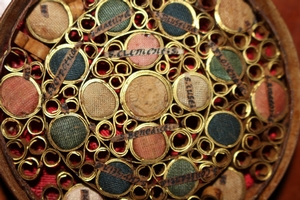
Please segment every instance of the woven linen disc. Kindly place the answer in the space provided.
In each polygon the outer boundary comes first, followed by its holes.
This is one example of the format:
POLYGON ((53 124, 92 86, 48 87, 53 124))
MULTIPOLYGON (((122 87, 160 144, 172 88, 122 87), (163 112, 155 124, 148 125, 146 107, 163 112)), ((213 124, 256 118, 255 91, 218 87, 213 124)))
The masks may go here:
POLYGON ((63 3, 59 2, 51 1, 44 1, 36 6, 31 13, 27 19, 27 25, 32 34, 43 41, 44 42, 55 42, 56 39, 59 39, 72 22, 71 20, 70 22, 71 17, 68 15, 70 15, 66 9, 66 7, 63 3), (42 6, 45 6, 47 10, 48 16, 45 16, 42 11, 42 6))
MULTIPOLYGON (((162 12, 173 17, 181 20, 189 24, 193 24, 193 17, 190 10, 187 7, 187 6, 181 3, 175 2, 168 4, 163 10, 162 12)), ((172 36, 181 36, 185 34, 186 32, 186 31, 177 27, 172 25, 165 22, 161 22, 163 28, 166 33, 172 36)))
POLYGON ((99 193, 93 190, 89 187, 87 187, 81 184, 77 184, 68 190, 68 191, 65 195, 63 199, 64 200, 68 200, 85 199, 100 200, 104 200, 103 199, 99 194, 99 193), (86 196, 83 195, 83 190, 86 194, 86 196))
MULTIPOLYGON (((130 7, 124 1, 120 0, 109 0, 104 3, 103 3, 99 9, 97 14, 99 22, 101 24, 113 18, 121 13, 122 13, 130 9, 130 7)), ((108 31, 112 32, 120 32, 124 30, 129 26, 130 22, 130 18, 126 20, 115 26, 108 31)))
POLYGON ((82 94, 82 105, 86 113, 90 118, 97 119, 103 119, 112 116, 118 107, 119 101, 118 101, 116 93, 108 88, 109 86, 105 84, 102 82, 92 82, 91 84, 87 83, 86 87, 84 87, 82 94))
MULTIPOLYGON (((203 76, 198 75, 200 74, 195 75, 195 74, 190 76, 193 88, 193 93, 194 101, 196 104, 196 108, 197 110, 202 109, 204 109, 208 103, 211 97, 211 90, 207 79, 203 76)), ((188 108, 189 106, 189 101, 185 82, 184 77, 185 79, 184 75, 180 77, 176 83, 175 82, 176 86, 174 87, 175 99, 178 103, 183 104, 184 107, 188 108)))
MULTIPOLYGON (((85 57, 79 52, 76 57, 74 62, 73 62, 72 66, 68 72, 68 73, 66 76, 65 81, 75 81, 81 78, 84 74, 87 68, 86 63, 85 57)), ((66 55, 71 49, 71 47, 64 47, 62 48, 57 49, 59 50, 54 51, 52 56, 50 57, 47 57, 47 59, 49 58, 49 68, 51 72, 53 75, 54 76, 59 68, 64 59, 64 58, 66 55)))
MULTIPOLYGON (((227 72, 215 56, 213 56, 210 63, 208 64, 210 73, 213 75, 213 78, 225 81, 227 82, 232 81, 231 77, 229 76, 227 72)), ((222 52, 222 53, 226 58, 232 66, 237 75, 240 76, 243 74, 244 67, 240 57, 234 52, 230 50, 224 49, 220 51, 222 52)))
POLYGON ((51 141, 55 144, 52 144, 57 148, 62 151, 67 151, 75 149, 79 147, 83 144, 86 139, 88 135, 88 130, 86 126, 80 118, 76 116, 66 115, 67 116, 62 116, 53 120, 50 125, 50 132, 49 136, 51 141))
POLYGON ((214 115, 213 115, 208 119, 207 130, 206 129, 208 136, 209 136, 219 145, 226 147, 237 144, 241 137, 242 126, 241 123, 236 116, 233 115, 229 112, 224 112, 226 111, 222 112, 218 112, 214 115))
MULTIPOLYGON (((196 168, 189 160, 181 158, 182 159, 175 160, 174 162, 170 163, 168 170, 163 178, 167 179, 180 176, 187 174, 195 173, 197 170, 196 168)), ((198 184, 198 180, 193 182, 187 182, 187 183, 170 186, 168 187, 168 191, 170 195, 175 197, 178 198, 178 197, 182 199, 190 196, 196 188, 198 184)))
MULTIPOLYGON (((142 49, 159 48, 160 46, 160 44, 157 38, 154 36, 150 34, 137 34, 130 38, 127 45, 127 50, 138 49, 142 49)), ((134 56, 128 58, 130 61, 136 65, 140 66, 143 68, 144 68, 150 65, 151 66, 159 57, 159 55, 155 54, 154 55, 134 56)))
POLYGON ((268 94, 268 91, 267 82, 264 80, 260 82, 256 85, 254 89, 252 98, 252 102, 254 105, 254 111, 261 117, 263 121, 267 122, 270 115, 270 101, 272 101, 274 105, 273 106, 274 113, 273 114, 274 121, 277 121, 281 119, 287 113, 288 107, 288 98, 286 89, 280 84, 278 82, 271 79, 268 83, 272 86, 271 87, 272 94, 268 94), (269 98, 273 98, 272 100, 269 98))
POLYGON ((234 199, 239 200, 244 200, 245 198, 245 193, 246 187, 244 178, 242 173, 235 171, 233 168, 229 167, 215 182, 213 185, 213 187, 220 189, 222 192, 222 199, 225 200, 232 200, 232 199, 234 195, 234 199))
MULTIPOLYGON (((105 172, 101 172, 100 175, 97 176, 97 181, 98 187, 99 187, 105 192, 112 195, 116 195, 123 194, 128 192, 132 184, 124 180, 118 178, 112 175, 105 172)), ((115 161, 108 164, 110 166, 120 169, 120 171, 124 174, 132 174, 133 172, 133 170, 126 164, 122 162, 115 161)))
POLYGON ((164 112, 169 105, 170 99, 168 95, 169 90, 163 82, 157 77, 149 75, 140 76, 133 79, 129 84, 125 94, 125 101, 126 105, 131 113, 138 119, 143 118, 151 118, 156 116, 164 112))
POLYGON ((216 16, 217 22, 219 18, 221 24, 224 25, 224 29, 230 32, 231 31, 238 32, 245 31, 250 27, 251 27, 255 20, 255 16, 251 8, 248 4, 243 1, 239 0, 221 0, 218 6, 218 12, 216 12, 216 16), (231 13, 235 13, 234 15, 231 13))
MULTIPOLYGON (((156 133, 158 134, 149 135, 133 139, 132 144, 132 150, 134 154, 136 154, 138 159, 140 160, 151 161, 155 161, 161 157, 166 153, 167 149, 167 142, 165 137, 163 133, 156 133)), ((147 129, 147 126, 143 127, 147 129)))
POLYGON ((38 106, 40 99, 38 88, 30 81, 26 80, 21 76, 14 76, 9 78, 8 78, 2 82, 0 89, 0 99, 3 106, 9 113, 17 118, 25 118, 33 114, 36 110, 38 106))

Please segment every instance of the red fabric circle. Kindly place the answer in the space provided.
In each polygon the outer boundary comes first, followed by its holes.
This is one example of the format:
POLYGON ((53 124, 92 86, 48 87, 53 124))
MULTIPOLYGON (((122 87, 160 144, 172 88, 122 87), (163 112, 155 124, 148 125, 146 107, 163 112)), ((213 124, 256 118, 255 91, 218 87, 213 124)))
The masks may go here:
POLYGON ((34 84, 20 76, 15 76, 7 79, 2 83, 0 90, 0 97, 2 104, 5 108, 8 111, 12 114, 18 117, 25 117, 30 114, 34 112, 38 105, 39 99, 39 95, 37 89, 34 85, 34 84))

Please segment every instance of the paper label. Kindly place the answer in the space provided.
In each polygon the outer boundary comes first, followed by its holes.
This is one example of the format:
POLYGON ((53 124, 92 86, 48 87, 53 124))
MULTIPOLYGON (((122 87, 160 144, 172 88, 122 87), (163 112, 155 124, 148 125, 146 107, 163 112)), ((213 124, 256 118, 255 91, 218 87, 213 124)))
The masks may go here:
POLYGON ((130 132, 125 134, 119 135, 111 139, 112 142, 117 142, 131 139, 139 137, 141 137, 149 135, 161 133, 165 131, 172 131, 179 127, 178 124, 166 124, 164 125, 152 127, 148 127, 142 128, 136 131, 130 132))
POLYGON ((124 12, 122 12, 122 13, 107 21, 106 21, 99 26, 92 30, 90 34, 90 38, 94 38, 107 31, 116 26, 120 24, 124 21, 130 18, 134 13, 134 11, 132 10, 128 10, 124 12))
POLYGON ((239 77, 230 63, 227 58, 223 55, 221 51, 215 43, 211 41, 209 41, 208 44, 211 48, 215 56, 226 71, 230 77, 233 82, 235 83, 242 94, 244 96, 246 96, 248 93, 248 91, 244 84, 243 84, 241 79, 239 77))
POLYGON ((184 49, 172 47, 174 48, 157 48, 141 49, 123 50, 110 51, 105 53, 105 57, 114 58, 130 57, 135 56, 142 56, 158 54, 176 54, 176 55, 185 53, 184 52, 183 50, 184 49))
POLYGON ((72 66, 74 62, 82 44, 82 42, 78 42, 72 49, 68 51, 68 52, 65 56, 57 71, 52 84, 50 84, 46 94, 46 99, 49 99, 58 93, 59 89, 68 73, 72 66))

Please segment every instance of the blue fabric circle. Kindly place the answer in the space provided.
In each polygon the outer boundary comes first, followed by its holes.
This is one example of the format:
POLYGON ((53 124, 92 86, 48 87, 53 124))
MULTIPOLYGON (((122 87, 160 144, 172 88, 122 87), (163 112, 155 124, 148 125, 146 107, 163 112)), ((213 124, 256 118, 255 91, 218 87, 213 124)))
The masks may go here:
POLYGON ((219 113, 215 115, 214 115, 210 121, 208 127, 208 133, 212 139, 216 141, 218 143, 226 146, 231 145, 237 142, 241 133, 241 126, 239 120, 235 117, 234 116, 227 113, 219 113))
MULTIPOLYGON (((100 188, 104 191, 108 193, 118 195, 116 194, 121 194, 125 192, 130 188, 131 185, 132 184, 124 180, 120 179, 105 172, 101 172, 99 176, 98 181, 100 188)), ((112 162, 107 165, 120 169, 124 174, 133 174, 133 170, 127 165, 125 163, 119 162, 112 162)))
MULTIPOLYGON (((68 73, 66 76, 65 80, 70 81, 72 81, 80 79, 82 75, 83 75, 85 71, 86 65, 84 58, 80 53, 78 53, 73 64, 68 73)), ((68 48, 64 48, 60 49, 54 53, 50 60, 49 64, 51 72, 55 75, 63 60, 66 55, 72 48, 66 47, 68 48)))
MULTIPOLYGON (((101 24, 107 21, 112 19, 118 15, 130 9, 130 7, 124 1, 120 0, 110 0, 106 2, 100 7, 97 15, 99 20, 101 24)), ((130 22, 130 18, 129 18, 117 25, 110 29, 109 31, 114 32, 120 32, 124 30, 129 26, 130 22)))
MULTIPOLYGON (((172 3, 168 5, 167 5, 162 12, 166 14, 181 20, 188 23, 188 24, 192 25, 193 21, 193 19, 192 15, 190 11, 185 5, 178 3, 172 3)), ((162 22, 163 29, 170 35, 175 36, 180 36, 184 35, 187 31, 184 30, 172 25, 165 22, 162 22)))

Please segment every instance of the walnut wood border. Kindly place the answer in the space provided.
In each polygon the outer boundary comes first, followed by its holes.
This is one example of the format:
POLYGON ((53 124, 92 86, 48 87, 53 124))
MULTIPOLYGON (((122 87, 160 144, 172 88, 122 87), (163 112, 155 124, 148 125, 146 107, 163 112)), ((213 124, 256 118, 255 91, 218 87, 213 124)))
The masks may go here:
MULTIPOLYGON (((246 199, 260 199, 258 200, 268 199, 279 183, 283 176, 287 168, 297 144, 300 123, 297 121, 300 117, 300 92, 296 90, 300 83, 300 74, 299 63, 296 50, 294 46, 293 41, 284 22, 271 0, 249 0, 253 7, 263 15, 269 23, 275 35, 280 42, 280 46, 286 67, 286 73, 291 94, 289 127, 287 135, 288 137, 285 141, 280 159, 276 167, 276 172, 268 182, 256 185, 246 192, 246 199)), ((31 5, 35 4, 39 0, 13 0, 3 15, 0 21, 0 66, 3 67, 3 61, 10 49, 9 43, 10 44, 18 23, 25 15, 31 5)), ((3 137, 0 133, 0 143, 1 147, 0 154, 0 175, 3 180, 16 198, 19 200, 37 199, 31 191, 28 185, 18 176, 11 159, 7 155, 7 151, 5 148, 5 142, 3 137)))

